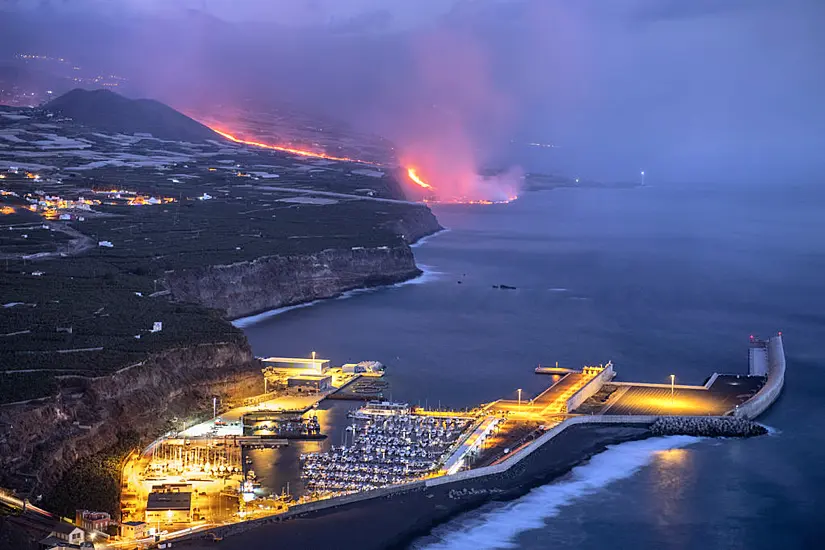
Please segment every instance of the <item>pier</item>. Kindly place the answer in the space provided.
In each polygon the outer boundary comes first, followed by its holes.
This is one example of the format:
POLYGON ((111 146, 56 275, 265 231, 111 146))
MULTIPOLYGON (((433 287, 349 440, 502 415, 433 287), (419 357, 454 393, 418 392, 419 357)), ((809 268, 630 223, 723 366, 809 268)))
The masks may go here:
POLYGON ((448 412, 417 410, 392 404, 375 404, 354 415, 348 443, 327 453, 313 453, 304 457, 304 475, 314 493, 273 516, 221 527, 212 531, 221 537, 242 533, 259 525, 278 533, 289 532, 287 518, 323 516, 327 518, 346 517, 351 523, 353 507, 374 509, 376 513, 398 501, 432 511, 432 497, 448 512, 471 507, 501 493, 522 491, 528 486, 559 472, 612 443, 658 435, 681 433, 706 436, 745 437, 764 433, 764 429, 751 421, 774 403, 784 384, 785 360, 781 334, 765 341, 751 339, 748 372, 737 374, 712 374, 704 385, 669 384, 617 382, 613 363, 566 373, 534 397, 522 400, 499 400, 452 418, 448 412))

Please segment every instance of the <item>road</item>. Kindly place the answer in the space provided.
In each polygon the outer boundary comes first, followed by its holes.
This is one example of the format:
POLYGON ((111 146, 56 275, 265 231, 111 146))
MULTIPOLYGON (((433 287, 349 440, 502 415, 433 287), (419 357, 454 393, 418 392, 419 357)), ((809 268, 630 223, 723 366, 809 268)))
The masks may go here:
POLYGON ((29 502, 7 494, 0 490, 0 501, 9 506, 37 514, 50 519, 57 519, 57 517, 49 512, 32 504, 29 502))

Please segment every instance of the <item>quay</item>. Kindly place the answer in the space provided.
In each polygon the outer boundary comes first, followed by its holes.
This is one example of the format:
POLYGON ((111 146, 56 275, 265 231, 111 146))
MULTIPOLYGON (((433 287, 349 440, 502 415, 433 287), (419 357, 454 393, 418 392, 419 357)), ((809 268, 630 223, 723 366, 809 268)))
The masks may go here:
MULTIPOLYGON (((177 547, 208 548, 211 540, 219 537, 227 549, 255 546, 257 541, 277 537, 283 544, 328 545, 340 528, 350 532, 361 549, 400 546, 449 516, 494 498, 511 498, 549 480, 610 444, 664 434, 682 433, 729 436, 751 436, 765 431, 751 421, 765 411, 778 397, 784 384, 785 358, 781 334, 764 341, 750 338, 748 373, 734 374, 713 373, 704 385, 666 384, 620 382, 612 363, 555 374, 552 385, 533 397, 498 400, 468 412, 430 411, 393 403, 371 403, 354 414, 343 446, 301 456, 302 475, 313 491, 296 501, 287 499, 268 512, 250 511, 211 522, 218 526, 174 538, 177 547), (417 521, 399 524, 415 510, 417 521), (319 528, 306 529, 307 520, 319 528)), ((308 396, 296 404, 262 402, 242 413, 231 411, 220 416, 231 421, 238 438, 245 437, 244 413, 258 420, 278 417, 283 412, 313 414, 313 405, 328 398, 332 391, 308 396)), ((202 429, 182 434, 186 437, 204 437, 202 429)))

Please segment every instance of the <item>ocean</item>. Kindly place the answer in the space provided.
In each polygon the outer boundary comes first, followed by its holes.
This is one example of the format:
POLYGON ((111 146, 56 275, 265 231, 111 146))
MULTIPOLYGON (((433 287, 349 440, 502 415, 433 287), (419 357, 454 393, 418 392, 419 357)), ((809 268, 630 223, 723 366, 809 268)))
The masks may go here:
POLYGON ((244 329, 257 355, 309 356, 312 351, 337 363, 373 359, 387 365, 393 400, 435 406, 463 407, 502 397, 515 398, 520 387, 526 397, 545 388, 548 380, 532 371, 538 364, 576 367, 613 361, 620 380, 667 382, 672 373, 678 382, 700 384, 713 372, 746 372, 748 336, 766 337, 782 330, 789 369, 783 396, 760 420, 772 429, 771 435, 749 440, 706 440, 695 438, 660 438, 614 446, 556 481, 510 503, 493 503, 457 518, 415 542, 413 548, 481 549, 490 548, 812 548, 825 547, 825 433, 821 426, 825 376, 825 190, 821 186, 653 186, 631 189, 562 189, 527 194, 510 205, 437 207, 433 210, 447 230, 416 247, 416 258, 426 275, 410 283, 355 293, 247 323, 244 329), (513 290, 492 288, 502 284, 517 287, 513 290))

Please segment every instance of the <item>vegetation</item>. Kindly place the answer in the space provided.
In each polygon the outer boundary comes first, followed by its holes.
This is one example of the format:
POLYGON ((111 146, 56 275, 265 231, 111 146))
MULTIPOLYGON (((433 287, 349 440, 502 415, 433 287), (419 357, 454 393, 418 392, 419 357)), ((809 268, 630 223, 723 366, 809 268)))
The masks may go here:
MULTIPOLYGON (((0 344, 0 404, 52 395, 60 387, 82 386, 82 379, 104 375, 143 361, 150 354, 204 343, 242 341, 244 336, 217 312, 196 305, 171 302, 164 294, 164 278, 169 271, 188 270, 252 260, 269 255, 309 254, 328 249, 392 246, 402 242, 398 221, 421 207, 401 202, 374 202, 359 197, 404 198, 396 179, 353 172, 363 165, 317 160, 211 142, 187 143, 101 134, 97 128, 108 126, 85 111, 89 92, 64 95, 60 112, 67 113, 72 102, 78 121, 66 121, 39 110, 26 111, 30 119, 18 121, 0 118, 0 131, 15 131, 9 149, 0 149, 0 163, 7 154, 53 167, 30 177, 24 168, 15 173, 2 171, 0 205, 14 212, 0 216, 0 307, 0 344), (24 208, 32 196, 77 200, 81 197, 102 201, 78 220, 51 223, 24 208), (132 205, 102 190, 126 190, 147 197, 173 199, 161 204, 132 205), (63 139, 53 155, 44 152, 40 145, 50 135, 63 139), (53 254, 73 248, 85 247, 80 254, 53 254), (48 258, 31 259, 26 256, 46 252, 54 253, 48 258), (162 321, 162 332, 152 332, 153 323, 162 321), (97 246, 100 241, 110 241, 113 247, 97 246), (71 150, 71 143, 80 143, 80 149, 71 150)), ((134 103, 105 92, 98 116, 118 118, 134 103)), ((181 128, 163 117, 151 121, 176 132, 181 128)))
POLYGON ((64 516, 73 517, 78 508, 109 512, 114 518, 119 508, 120 477, 124 460, 138 446, 139 438, 135 432, 120 433, 117 444, 79 461, 72 467, 44 500, 48 508, 64 516))

